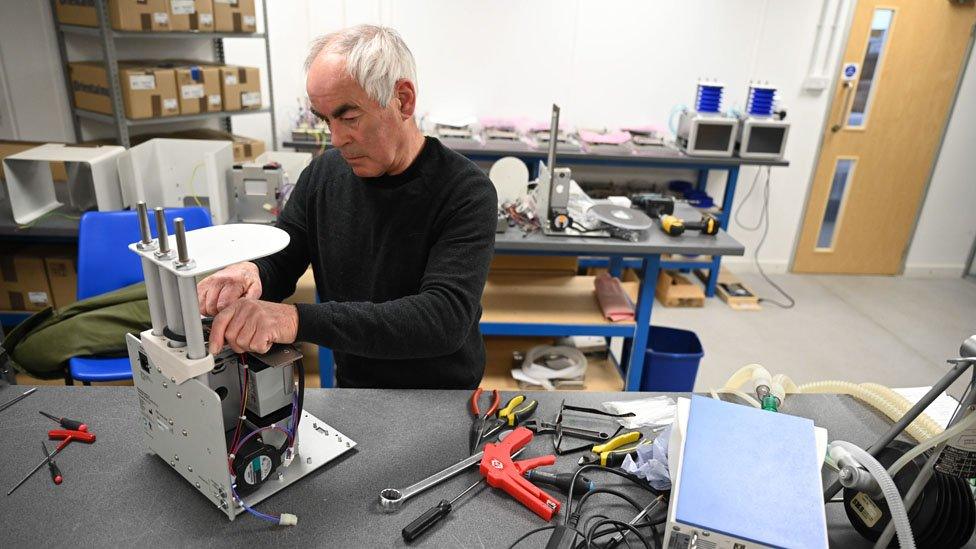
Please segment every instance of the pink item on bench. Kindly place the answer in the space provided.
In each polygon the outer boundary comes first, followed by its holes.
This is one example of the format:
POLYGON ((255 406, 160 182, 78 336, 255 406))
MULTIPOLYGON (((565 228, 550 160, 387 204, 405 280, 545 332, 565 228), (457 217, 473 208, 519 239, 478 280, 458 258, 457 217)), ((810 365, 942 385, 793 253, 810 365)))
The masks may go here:
POLYGON ((580 139, 587 143, 596 144, 602 144, 617 145, 625 143, 631 139, 631 133, 624 131, 615 131, 602 133, 589 130, 579 130, 580 139))
POLYGON ((594 281, 596 296, 605 317, 612 322, 625 321, 633 321, 635 317, 634 307, 624 290, 619 279, 611 276, 607 273, 601 273, 594 281))

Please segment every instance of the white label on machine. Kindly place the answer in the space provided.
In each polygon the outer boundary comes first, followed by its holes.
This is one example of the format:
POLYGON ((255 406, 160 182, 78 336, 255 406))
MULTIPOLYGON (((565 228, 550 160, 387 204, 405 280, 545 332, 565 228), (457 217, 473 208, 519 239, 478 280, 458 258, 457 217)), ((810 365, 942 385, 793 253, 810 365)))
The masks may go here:
POLYGON ((204 90, 204 86, 201 84, 190 84, 181 86, 181 94, 183 99, 197 99, 201 98, 205 96, 204 90))
POLYGON ((853 497, 850 503, 851 508, 860 518, 864 524, 870 528, 874 526, 884 514, 882 512, 868 495, 862 492, 860 492, 853 497))
POLYGON ((215 3, 228 4, 236 4, 238 0, 214 0, 215 3))
POLYGON ((268 181, 261 179, 245 179, 244 182, 245 195, 252 196, 266 196, 268 193, 268 181))
POLYGON ((166 99, 163 99, 162 104, 164 110, 176 110, 178 107, 178 103, 176 98, 170 98, 166 99))
POLYGON ((254 92, 245 92, 241 94, 241 104, 244 106, 255 106, 261 104, 261 94, 258 90, 254 92))
POLYGON ((846 82, 850 82, 856 80, 859 70, 859 63, 845 63, 842 70, 842 79, 846 82))
POLYGON ((175 15, 187 15, 195 13, 195 0, 171 0, 171 12, 175 15))
POLYGON ((250 485, 255 485, 265 480, 268 476, 272 467, 272 461, 269 456, 261 455, 250 462, 244 471, 244 477, 246 482, 250 485))
POLYGON ((255 26, 256 22, 256 20, 255 16, 243 16, 242 19, 243 26, 255 26))
POLYGON ((236 73, 227 73, 224 78, 224 85, 238 85, 238 78, 236 73))
POLYGON ((156 88, 155 80, 155 76, 151 74, 144 74, 142 75, 130 75, 129 79, 130 85, 130 89, 135 90, 152 90, 156 88))
POLYGON ((220 94, 212 94, 208 96, 208 101, 209 105, 215 106, 219 106, 222 102, 220 94))
POLYGON ((169 21, 169 14, 165 12, 153 12, 153 18, 154 22, 159 25, 168 25, 169 21))
POLYGON ((43 292, 28 292, 28 299, 32 304, 39 305, 44 305, 49 302, 47 293, 43 292))
POLYGON ((199 13, 199 24, 202 26, 209 26, 213 25, 213 13, 199 13))

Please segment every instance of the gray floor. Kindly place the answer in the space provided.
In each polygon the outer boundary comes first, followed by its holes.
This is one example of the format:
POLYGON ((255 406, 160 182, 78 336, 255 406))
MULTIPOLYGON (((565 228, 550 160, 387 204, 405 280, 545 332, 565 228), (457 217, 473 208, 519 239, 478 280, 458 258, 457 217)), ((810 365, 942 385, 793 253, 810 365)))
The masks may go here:
MULTIPOLYGON (((771 276, 798 300, 794 309, 782 310, 766 302, 760 312, 734 311, 718 298, 706 300, 705 310, 668 308, 655 304, 652 315, 652 324, 695 330, 703 344, 705 351, 695 389, 701 391, 723 386, 728 377, 741 366, 755 362, 762 364, 773 374, 785 373, 798 383, 831 379, 859 382, 873 382, 893 387, 931 386, 946 370, 945 358, 956 356, 961 342, 976 332, 976 282, 961 279, 849 276, 824 276, 782 274, 771 276)), ((737 275, 760 296, 776 297, 773 289, 756 274, 737 275)), ((950 392, 959 397, 961 384, 957 384, 950 392)))

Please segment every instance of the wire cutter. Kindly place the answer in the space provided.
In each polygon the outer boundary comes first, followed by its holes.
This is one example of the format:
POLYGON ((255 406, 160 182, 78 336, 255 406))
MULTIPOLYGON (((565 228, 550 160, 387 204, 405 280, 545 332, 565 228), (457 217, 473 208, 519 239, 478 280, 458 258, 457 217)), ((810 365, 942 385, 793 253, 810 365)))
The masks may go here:
POLYGON ((520 394, 511 398, 504 407, 500 408, 497 412, 497 416, 486 423, 483 439, 490 439, 505 427, 515 427, 520 425, 534 414, 538 406, 538 401, 534 400, 527 400, 525 395, 520 394))
POLYGON ((472 393, 470 400, 470 410, 474 417, 470 432, 469 443, 469 451, 472 455, 476 451, 486 432, 486 420, 497 411, 500 401, 500 395, 498 390, 493 390, 491 402, 488 408, 482 413, 479 402, 483 389, 479 388, 472 393))
POLYGON ((480 463, 479 470, 489 486, 500 488, 548 522, 558 511, 561 505, 558 500, 536 486, 523 476, 526 472, 541 466, 555 464, 556 457, 552 454, 518 461, 512 461, 512 452, 521 449, 531 441, 534 435, 530 429, 519 426, 498 443, 487 443, 484 448, 484 454, 480 463))

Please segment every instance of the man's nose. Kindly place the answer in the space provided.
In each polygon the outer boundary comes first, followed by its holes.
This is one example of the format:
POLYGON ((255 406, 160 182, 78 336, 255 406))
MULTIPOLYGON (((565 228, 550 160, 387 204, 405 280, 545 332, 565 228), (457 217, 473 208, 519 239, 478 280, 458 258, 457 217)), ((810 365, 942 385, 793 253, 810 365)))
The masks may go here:
POLYGON ((336 131, 336 129, 332 129, 331 134, 331 139, 333 146, 342 148, 341 147, 349 143, 350 139, 343 130, 336 131))

